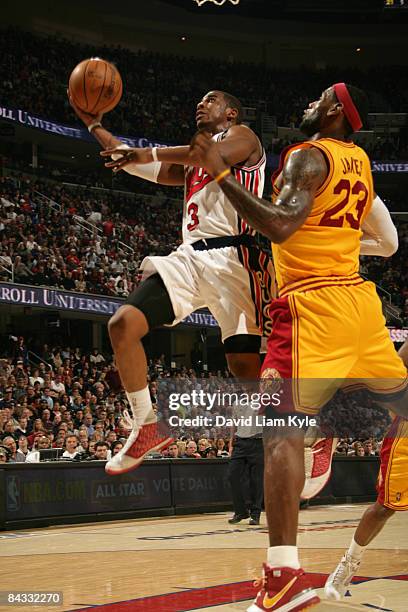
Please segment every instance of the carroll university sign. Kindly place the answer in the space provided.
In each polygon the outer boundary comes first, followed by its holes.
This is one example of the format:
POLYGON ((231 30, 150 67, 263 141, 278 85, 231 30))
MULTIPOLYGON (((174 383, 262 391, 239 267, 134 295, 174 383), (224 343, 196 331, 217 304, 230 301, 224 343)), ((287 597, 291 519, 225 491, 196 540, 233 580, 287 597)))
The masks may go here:
MULTIPOLYGON (((78 128, 51 121, 46 118, 42 118, 36 115, 31 114, 21 109, 9 108, 2 106, 0 101, 0 119, 4 119, 23 126, 36 129, 47 132, 51 134, 95 142, 93 138, 85 127, 78 128)), ((152 141, 145 137, 141 136, 133 138, 128 138, 120 136, 121 141, 132 147, 139 147, 166 146, 165 143, 152 141)))
MULTIPOLYGON (((22 285, 10 283, 0 283, 0 304, 13 304, 21 306, 27 306, 75 312, 82 312, 107 316, 112 316, 125 300, 114 297, 95 295, 71 292, 53 288, 22 285)), ((196 311, 183 320, 183 324, 205 327, 218 327, 218 324, 214 317, 207 311, 196 311)))

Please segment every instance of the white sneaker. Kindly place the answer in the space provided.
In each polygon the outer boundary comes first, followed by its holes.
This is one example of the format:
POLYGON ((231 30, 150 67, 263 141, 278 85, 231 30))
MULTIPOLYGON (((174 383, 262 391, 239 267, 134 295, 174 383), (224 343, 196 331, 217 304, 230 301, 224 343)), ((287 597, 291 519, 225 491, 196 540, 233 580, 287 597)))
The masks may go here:
POLYGON ((306 480, 301 495, 301 500, 307 500, 317 495, 324 487, 330 478, 332 466, 332 458, 338 443, 338 438, 320 438, 310 447, 305 449, 305 472, 306 480))
POLYGON ((339 601, 343 598, 350 583, 353 577, 359 568, 360 562, 352 557, 347 552, 333 573, 327 579, 324 590, 326 598, 332 600, 339 601))

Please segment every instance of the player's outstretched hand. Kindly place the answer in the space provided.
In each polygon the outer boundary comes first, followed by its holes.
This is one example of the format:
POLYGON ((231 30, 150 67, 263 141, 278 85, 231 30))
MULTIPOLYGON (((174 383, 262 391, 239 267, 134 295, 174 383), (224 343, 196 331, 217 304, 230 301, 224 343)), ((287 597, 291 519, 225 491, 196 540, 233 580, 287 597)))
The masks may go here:
POLYGON ((189 157, 193 165, 197 166, 204 167, 211 176, 215 177, 228 168, 230 167, 224 160, 221 155, 216 141, 212 140, 211 135, 207 132, 203 131, 199 131, 194 136, 190 144, 189 157))
POLYGON ((73 99, 68 90, 67 89, 67 94, 70 105, 73 109, 76 114, 83 122, 87 127, 94 123, 101 122, 103 117, 103 113, 93 114, 87 113, 83 111, 75 104, 73 99))
POLYGON ((153 161, 152 152, 152 148, 132 148, 121 146, 118 147, 101 151, 100 156, 105 157, 118 156, 118 158, 105 163, 105 167, 110 168, 116 173, 131 163, 138 164, 145 164, 153 161))

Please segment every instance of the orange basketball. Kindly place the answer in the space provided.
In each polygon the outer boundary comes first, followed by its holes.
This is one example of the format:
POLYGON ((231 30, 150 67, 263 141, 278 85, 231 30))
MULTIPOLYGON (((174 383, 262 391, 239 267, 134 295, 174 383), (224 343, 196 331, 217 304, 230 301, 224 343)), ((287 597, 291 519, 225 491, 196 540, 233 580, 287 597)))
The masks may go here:
POLYGON ((69 92, 76 106, 85 112, 92 114, 106 113, 114 109, 121 99, 123 88, 121 77, 116 67, 108 61, 98 58, 90 58, 79 63, 72 72, 69 79, 69 92))

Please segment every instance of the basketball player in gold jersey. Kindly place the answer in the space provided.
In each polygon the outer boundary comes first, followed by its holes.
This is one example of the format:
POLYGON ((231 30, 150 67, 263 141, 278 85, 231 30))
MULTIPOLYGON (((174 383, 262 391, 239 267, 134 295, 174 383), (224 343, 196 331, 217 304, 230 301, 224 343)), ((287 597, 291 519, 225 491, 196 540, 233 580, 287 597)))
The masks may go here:
MULTIPOLYGON (((345 379, 365 379, 366 386, 389 402, 393 411, 403 417, 408 416, 408 404, 406 396, 407 372, 390 339, 374 284, 364 281, 359 275, 359 264, 361 228, 370 212, 374 196, 370 162, 364 151, 349 140, 350 134, 360 129, 367 105, 364 93, 355 87, 340 82, 326 89, 318 100, 310 104, 304 114, 301 129, 310 139, 283 152, 281 165, 274 179, 274 206, 250 193, 235 181, 228 166, 205 133, 197 134, 191 145, 191 156, 213 176, 241 217, 271 240, 280 298, 272 302, 270 312, 273 324, 262 372, 263 379, 289 379, 279 410, 281 416, 314 416, 332 396, 345 379)), ((260 591, 248 612, 272 611, 298 612, 319 603, 319 599, 300 566, 296 544, 299 498, 304 482, 304 433, 299 421, 299 427, 268 430, 264 437, 265 453, 265 500, 270 542, 260 591)))

